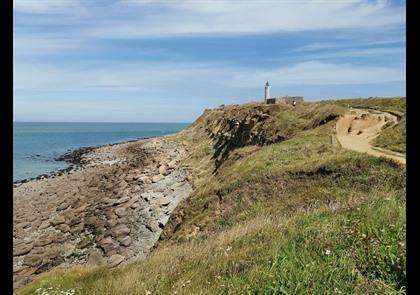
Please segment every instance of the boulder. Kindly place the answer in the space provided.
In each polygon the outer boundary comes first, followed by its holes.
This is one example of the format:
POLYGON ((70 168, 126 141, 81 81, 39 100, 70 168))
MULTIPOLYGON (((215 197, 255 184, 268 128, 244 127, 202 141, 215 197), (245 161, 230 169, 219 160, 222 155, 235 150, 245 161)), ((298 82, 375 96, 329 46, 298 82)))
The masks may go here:
POLYGON ((128 212, 127 212, 126 208, 122 207, 115 209, 115 211, 114 211, 117 216, 119 217, 126 216, 128 212))
POLYGON ((49 235, 45 235, 47 234, 41 236, 35 241, 34 245, 37 247, 41 247, 52 243, 53 242, 53 238, 49 235))
POLYGON ((152 177, 152 182, 155 183, 159 181, 164 178, 164 176, 160 174, 156 175, 152 177))
POLYGON ((121 189, 125 189, 128 185, 126 181, 124 180, 122 180, 119 184, 119 188, 121 189))
POLYGON ((170 169, 174 169, 176 167, 177 163, 177 161, 175 160, 173 160, 168 163, 168 168, 170 169))
POLYGON ((40 254, 30 254, 26 255, 23 261, 23 264, 29 266, 33 267, 37 267, 37 266, 41 265, 43 258, 44 257, 40 254))
POLYGON ((160 172, 158 173, 165 176, 169 174, 168 170, 167 169, 166 165, 161 165, 163 166, 160 166, 158 170, 160 172))
POLYGON ((61 243, 67 240, 67 238, 63 233, 59 232, 60 233, 55 233, 52 237, 53 241, 57 243, 61 243))
POLYGON ((70 228, 70 232, 74 234, 77 233, 81 233, 84 229, 84 223, 80 223, 71 227, 70 228))
POLYGON ((32 250, 33 246, 33 244, 31 243, 22 243, 18 245, 13 247, 13 256, 18 256, 23 255, 28 253, 32 250))
POLYGON ((131 197, 129 201, 128 201, 123 204, 119 205, 119 207, 123 207, 127 209, 131 207, 131 205, 138 201, 139 197, 140 196, 135 196, 131 197))
POLYGON ((55 244, 50 244, 41 248, 37 248, 42 251, 40 251, 33 254, 39 254, 43 256, 44 258, 49 259, 54 259, 62 253, 62 251, 63 247, 60 245, 53 243, 55 244))
POLYGON ((124 237, 118 238, 119 242, 124 246, 126 247, 130 245, 132 242, 132 240, 130 236, 126 236, 124 237))
POLYGON ((81 218, 77 216, 74 216, 66 223, 70 226, 72 226, 80 223, 81 222, 81 218))
POLYGON ((128 248, 124 248, 121 252, 121 254, 127 258, 130 258, 134 256, 135 252, 132 250, 128 248))
POLYGON ((31 223, 29 222, 23 222, 19 224, 18 223, 17 227, 24 229, 31 227, 31 223))
POLYGON ((70 232, 70 227, 66 224, 60 224, 55 227, 58 231, 59 230, 64 233, 70 232))
POLYGON ((104 264, 104 259, 102 255, 99 251, 97 251, 92 253, 91 253, 88 258, 87 263, 89 265, 96 266, 100 266, 104 264))
POLYGON ((151 183, 151 181, 149 177, 145 175, 140 177, 139 178, 139 179, 142 183, 149 184, 151 183))
POLYGON ((113 189, 114 185, 115 184, 111 181, 108 181, 106 182, 104 188, 105 186, 105 189, 109 190, 113 189))
POLYGON ((64 202, 60 204, 56 209, 56 211, 61 211, 67 209, 70 205, 70 203, 68 202, 64 202))
POLYGON ((28 268, 28 266, 22 265, 18 266, 14 264, 13 267, 13 272, 14 274, 19 272, 23 271, 28 268))
POLYGON ((127 236, 130 232, 131 231, 127 226, 123 224, 120 224, 118 225, 112 229, 112 234, 113 236, 119 238, 117 237, 127 236))
POLYGON ((53 219, 51 221, 51 225, 55 226, 61 224, 65 223, 65 219, 64 216, 58 215, 60 216, 57 216, 53 219))
POLYGON ((26 221, 33 223, 31 222, 33 222, 38 218, 39 218, 40 215, 38 214, 33 214, 29 215, 26 219, 26 221))
POLYGON ((118 218, 118 217, 114 212, 110 210, 111 211, 106 211, 105 214, 106 214, 106 218, 109 220, 114 220, 118 218))
POLYGON ((100 203, 102 203, 106 206, 110 206, 114 205, 114 204, 116 200, 105 197, 106 198, 102 198, 100 201, 100 203))
POLYGON ((123 197, 119 199, 116 201, 115 201, 114 205, 118 205, 124 203, 125 203, 130 200, 130 197, 126 196, 127 197, 123 197))
POLYGON ((82 239, 77 245, 77 247, 81 249, 85 248, 91 244, 91 239, 90 239, 86 237, 82 239))
POLYGON ((123 260, 124 262, 125 257, 121 255, 117 254, 110 256, 109 258, 107 262, 108 262, 109 267, 115 267, 119 265, 123 260))
POLYGON ((99 246, 103 249, 106 254, 111 252, 112 251, 117 249, 118 247, 117 243, 111 238, 113 237, 107 237, 99 241, 99 246))
POLYGON ((114 227, 117 223, 117 220, 116 219, 112 219, 107 221, 106 220, 105 226, 109 228, 110 228, 114 227))
POLYGON ((160 197, 158 200, 158 204, 162 206, 166 206, 170 204, 171 202, 171 200, 169 198, 165 197, 160 197))
POLYGON ((86 203, 82 205, 75 209, 74 212, 77 213, 84 212, 89 205, 90 204, 86 203))

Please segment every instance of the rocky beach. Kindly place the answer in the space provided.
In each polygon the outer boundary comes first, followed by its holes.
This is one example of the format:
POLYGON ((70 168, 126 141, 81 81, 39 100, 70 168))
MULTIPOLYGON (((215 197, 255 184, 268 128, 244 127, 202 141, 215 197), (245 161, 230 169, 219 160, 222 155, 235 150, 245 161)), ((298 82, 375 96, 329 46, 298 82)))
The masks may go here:
POLYGON ((179 202, 188 197, 192 191, 189 174, 180 164, 186 153, 185 147, 164 138, 147 139, 93 148, 85 148, 63 156, 60 160, 67 160, 76 164, 69 169, 28 181, 24 181, 14 184, 13 195, 13 274, 15 289, 23 286, 40 274, 57 267, 67 267, 78 264, 105 265, 112 267, 143 258, 149 253, 159 237, 172 212, 179 202))

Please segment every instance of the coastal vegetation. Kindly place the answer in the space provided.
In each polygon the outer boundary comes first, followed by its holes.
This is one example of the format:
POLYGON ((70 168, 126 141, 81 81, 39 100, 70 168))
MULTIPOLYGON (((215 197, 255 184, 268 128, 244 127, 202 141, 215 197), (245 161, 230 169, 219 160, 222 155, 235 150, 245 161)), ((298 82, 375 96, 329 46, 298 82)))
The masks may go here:
POLYGON ((375 146, 402 153, 406 154, 406 118, 405 113, 397 124, 390 124, 383 127, 385 127, 379 136, 372 141, 375 146))
POLYGON ((406 150, 406 97, 396 97, 394 98, 379 98, 357 99, 348 99, 336 100, 335 102, 343 107, 347 107, 349 106, 353 108, 366 109, 388 112, 398 117, 398 124, 393 124, 390 122, 384 126, 383 131, 379 136, 372 141, 373 145, 378 147, 405 154, 406 150))
POLYGON ((406 274, 405 166, 390 159, 374 157, 341 148, 331 142, 336 119, 345 112, 348 104, 355 108, 397 112, 402 118, 396 125, 388 125, 374 141, 374 145, 401 152, 405 152, 405 98, 363 99, 303 103, 296 106, 251 104, 218 107, 204 112, 189 128, 166 139, 185 145, 188 154, 181 164, 192 173, 193 193, 176 207, 165 227, 155 248, 146 259, 115 268, 77 266, 67 270, 52 270, 20 290, 18 294, 39 294, 45 290, 50 290, 48 294, 64 294, 68 292, 79 294, 405 294, 406 274))

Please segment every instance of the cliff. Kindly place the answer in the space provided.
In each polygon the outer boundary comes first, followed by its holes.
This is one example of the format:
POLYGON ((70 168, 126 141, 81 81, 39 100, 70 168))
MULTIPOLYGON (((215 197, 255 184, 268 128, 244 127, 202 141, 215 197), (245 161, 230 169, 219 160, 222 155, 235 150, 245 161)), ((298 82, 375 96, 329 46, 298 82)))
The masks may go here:
POLYGON ((390 159, 374 157, 344 149, 332 144, 331 137, 334 133, 336 120, 346 111, 343 105, 333 101, 315 103, 306 102, 296 106, 252 104, 225 106, 205 111, 189 128, 165 139, 168 143, 174 142, 185 147, 185 156, 180 162, 180 166, 191 174, 192 193, 174 209, 153 251, 146 259, 115 269, 78 267, 65 272, 56 272, 29 285, 21 294, 30 294, 38 289, 55 288, 60 285, 61 290, 77 290, 82 294, 276 294, 340 293, 344 294, 393 293, 405 291, 405 167, 390 159))

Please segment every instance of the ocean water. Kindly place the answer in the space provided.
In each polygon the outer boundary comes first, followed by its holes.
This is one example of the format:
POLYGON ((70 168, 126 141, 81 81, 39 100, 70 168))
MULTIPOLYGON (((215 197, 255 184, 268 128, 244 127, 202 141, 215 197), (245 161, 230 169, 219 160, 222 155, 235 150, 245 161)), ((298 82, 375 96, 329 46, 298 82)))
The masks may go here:
POLYGON ((55 157, 72 150, 82 147, 101 145, 149 137, 160 136, 178 132, 190 124, 184 123, 57 123, 13 122, 13 180, 15 181, 35 177, 39 175, 68 167, 67 163, 60 161, 54 161, 55 157))

